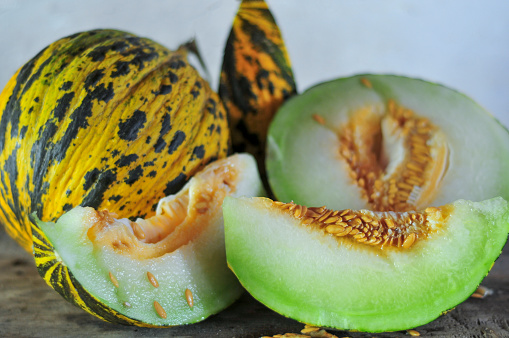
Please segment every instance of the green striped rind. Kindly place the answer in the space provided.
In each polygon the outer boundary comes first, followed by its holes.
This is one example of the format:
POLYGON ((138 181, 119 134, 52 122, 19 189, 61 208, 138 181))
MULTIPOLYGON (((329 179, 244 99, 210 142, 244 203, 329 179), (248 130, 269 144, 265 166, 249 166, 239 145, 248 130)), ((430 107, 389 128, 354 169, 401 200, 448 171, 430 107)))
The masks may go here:
POLYGON ((285 100, 296 93, 296 87, 290 62, 281 33, 265 1, 261 0, 242 0, 232 26, 230 34, 225 47, 219 90, 219 94, 227 109, 231 129, 233 150, 239 152, 249 152, 256 156, 262 172, 265 147, 265 141, 269 124, 276 111, 285 100))
POLYGON ((133 325, 145 327, 161 327, 161 325, 153 325, 130 318, 107 306, 98 299, 84 289, 69 270, 57 256, 53 246, 45 235, 36 224, 36 218, 32 215, 33 222, 32 226, 33 244, 33 253, 38 271, 41 276, 46 282, 50 286, 68 301, 73 304, 91 314, 105 321, 125 325, 133 325))
POLYGON ((228 127, 224 108, 218 96, 187 61, 185 50, 172 51, 150 40, 115 30, 97 30, 81 33, 56 41, 24 65, 10 80, 0 96, 0 223, 4 224, 8 233, 20 243, 27 251, 31 251, 31 227, 28 215, 34 211, 45 221, 54 221, 63 213, 78 205, 109 210, 133 218, 153 215, 158 200, 179 190, 189 178, 209 162, 226 156, 229 139, 228 127))

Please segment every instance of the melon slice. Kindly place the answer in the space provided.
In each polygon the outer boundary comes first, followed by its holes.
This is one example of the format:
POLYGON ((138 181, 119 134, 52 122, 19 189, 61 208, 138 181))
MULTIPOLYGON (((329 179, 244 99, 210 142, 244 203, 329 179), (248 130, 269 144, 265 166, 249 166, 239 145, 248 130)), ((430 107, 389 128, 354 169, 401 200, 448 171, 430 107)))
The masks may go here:
POLYGON ((269 131, 266 165, 269 183, 278 200, 306 205, 323 205, 335 209, 353 208, 360 209, 403 211, 447 204, 459 199, 479 201, 499 196, 509 199, 509 132, 481 107, 468 97, 444 86, 406 77, 385 75, 359 75, 320 84, 287 101, 275 116, 269 131))
POLYGON ((358 331, 378 332, 410 329, 428 323, 468 298, 487 274, 501 252, 509 234, 509 204, 500 197, 480 202, 460 200, 442 207, 429 207, 419 211, 397 212, 388 211, 350 210, 333 211, 324 207, 306 207, 292 203, 275 202, 265 198, 239 198, 227 197, 223 205, 227 259, 230 267, 249 293, 270 308, 283 315, 311 325, 358 331))
POLYGON ((46 282, 68 300, 98 317, 111 322, 144 326, 172 326, 198 322, 225 308, 239 297, 243 289, 227 266, 225 257, 223 223, 221 206, 225 196, 259 196, 264 194, 254 158, 246 154, 238 154, 212 163, 191 179, 178 194, 165 197, 159 201, 155 216, 147 219, 130 220, 108 212, 90 208, 77 207, 64 214, 56 223, 42 222, 34 216, 34 255, 39 272, 46 282))

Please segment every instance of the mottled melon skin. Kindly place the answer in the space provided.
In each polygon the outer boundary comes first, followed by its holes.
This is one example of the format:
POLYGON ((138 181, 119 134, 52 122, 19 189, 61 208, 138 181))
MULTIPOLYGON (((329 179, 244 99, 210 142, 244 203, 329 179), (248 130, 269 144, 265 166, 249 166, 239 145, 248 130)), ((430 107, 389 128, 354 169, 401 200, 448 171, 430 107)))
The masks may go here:
POLYGON ((264 170, 265 146, 269 125, 278 108, 290 97, 296 94, 296 86, 289 56, 280 30, 266 2, 262 0, 243 0, 240 4, 233 23, 225 48, 218 92, 227 109, 232 137, 232 149, 236 152, 247 152, 253 154, 257 159, 263 177, 264 170))
POLYGON ((190 177, 210 161, 226 156, 229 138, 225 111, 220 99, 187 61, 185 50, 172 51, 148 39, 117 30, 93 30, 63 38, 49 45, 17 71, 0 95, 0 221, 6 228, 7 232, 27 250, 31 252, 31 242, 29 214, 34 211, 43 221, 53 221, 63 213, 78 205, 107 209, 134 218, 153 214, 158 200, 179 190, 190 177))
POLYGON ((380 249, 352 245, 300 224, 298 220, 276 208, 271 200, 258 198, 226 198, 223 205, 225 224, 225 236, 228 264, 249 293, 268 307, 283 315, 311 325, 358 331, 378 332, 410 329, 428 323, 468 298, 486 275, 501 252, 507 240, 509 231, 509 205, 502 197, 481 202, 458 201, 452 204, 453 210, 442 230, 416 243, 409 250, 380 249))
MULTIPOLYGON (((160 203, 184 193, 189 194, 188 216, 192 226, 204 228, 187 243, 172 251, 156 257, 142 259, 120 254, 108 246, 98 247, 91 242, 88 236, 89 229, 98 213, 90 207, 76 207, 59 218, 57 222, 42 222, 34 215, 33 236, 35 261, 40 274, 48 284, 70 302, 102 320, 119 324, 152 327, 164 327, 196 323, 224 309, 236 300, 244 291, 236 278, 226 265, 223 222, 220 197, 213 195, 212 199, 217 207, 199 215, 194 219, 191 214, 196 215, 196 200, 204 191, 208 181, 207 175, 221 175, 225 171, 235 172, 234 178, 225 189, 232 188, 225 194, 235 196, 263 196, 264 192, 254 158, 246 154, 237 154, 211 163, 198 173, 174 196, 166 196, 160 203), (161 318, 153 307, 155 300, 166 310, 167 318, 161 318), (158 287, 154 287, 147 278, 147 270, 157 277, 158 287), (185 295, 186 288, 192 291, 194 303, 190 308, 185 295), (118 287, 112 283, 108 273, 115 275, 118 287)), ((157 215, 165 214, 158 206, 157 215)), ((147 246, 158 245, 154 243, 147 246)))
POLYGON ((433 200, 428 205, 442 205, 461 199, 479 201, 499 196, 509 199, 509 132, 490 114, 470 98, 445 86, 418 79, 392 75, 363 74, 321 83, 290 99, 279 109, 269 129, 266 161, 268 178, 272 191, 278 200, 306 205, 325 205, 333 209, 354 209, 369 208, 347 171, 345 161, 340 158, 339 138, 336 131, 347 122, 350 115, 361 107, 372 106, 384 109, 390 99, 424 117, 444 132, 449 152, 447 170, 437 189, 433 200), (324 119, 325 125, 320 124, 314 118, 317 114, 324 119))

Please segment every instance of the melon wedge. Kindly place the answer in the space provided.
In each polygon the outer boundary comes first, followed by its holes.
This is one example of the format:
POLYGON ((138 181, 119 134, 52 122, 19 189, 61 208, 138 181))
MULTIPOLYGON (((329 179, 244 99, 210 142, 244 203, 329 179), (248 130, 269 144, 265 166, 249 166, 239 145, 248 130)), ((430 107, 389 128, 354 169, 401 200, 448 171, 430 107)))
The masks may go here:
POLYGON ((473 293, 494 264, 508 238, 509 228, 509 205, 503 198, 496 198, 480 202, 460 200, 438 208, 432 207, 416 212, 375 212, 367 210, 351 210, 333 211, 324 207, 308 208, 291 203, 274 202, 265 198, 239 198, 227 197, 224 202, 225 238, 228 264, 247 291, 266 306, 283 315, 310 325, 358 331, 379 332, 410 329, 428 323, 465 300, 473 293))
POLYGON ((111 213, 90 208, 76 207, 60 217, 56 223, 40 221, 34 214, 33 238, 35 259, 39 272, 46 282, 69 301, 102 319, 117 323, 144 326, 173 326, 198 322, 224 309, 239 297, 243 289, 227 266, 225 256, 223 222, 221 206, 225 196, 259 196, 264 194, 254 158, 246 154, 237 154, 210 164, 190 180, 178 194, 165 197, 159 201, 155 217, 132 221, 111 213))

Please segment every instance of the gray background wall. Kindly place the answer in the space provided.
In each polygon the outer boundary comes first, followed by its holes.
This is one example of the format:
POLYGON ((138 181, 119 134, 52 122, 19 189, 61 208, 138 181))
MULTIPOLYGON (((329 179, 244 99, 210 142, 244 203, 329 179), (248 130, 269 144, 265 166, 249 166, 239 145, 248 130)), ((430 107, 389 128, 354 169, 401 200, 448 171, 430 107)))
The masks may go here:
MULTIPOLYGON (((300 92, 318 82, 336 77, 368 72, 408 75, 445 84, 469 95, 509 127, 509 1, 504 0, 305 0, 267 0, 286 41, 300 92)), ((239 0, 4 0, 0 0, 0 89, 4 86, 16 69, 52 41, 75 32, 96 28, 117 28, 151 38, 171 48, 175 48, 181 43, 195 36, 204 55, 215 87, 220 68, 223 49, 239 0)))

